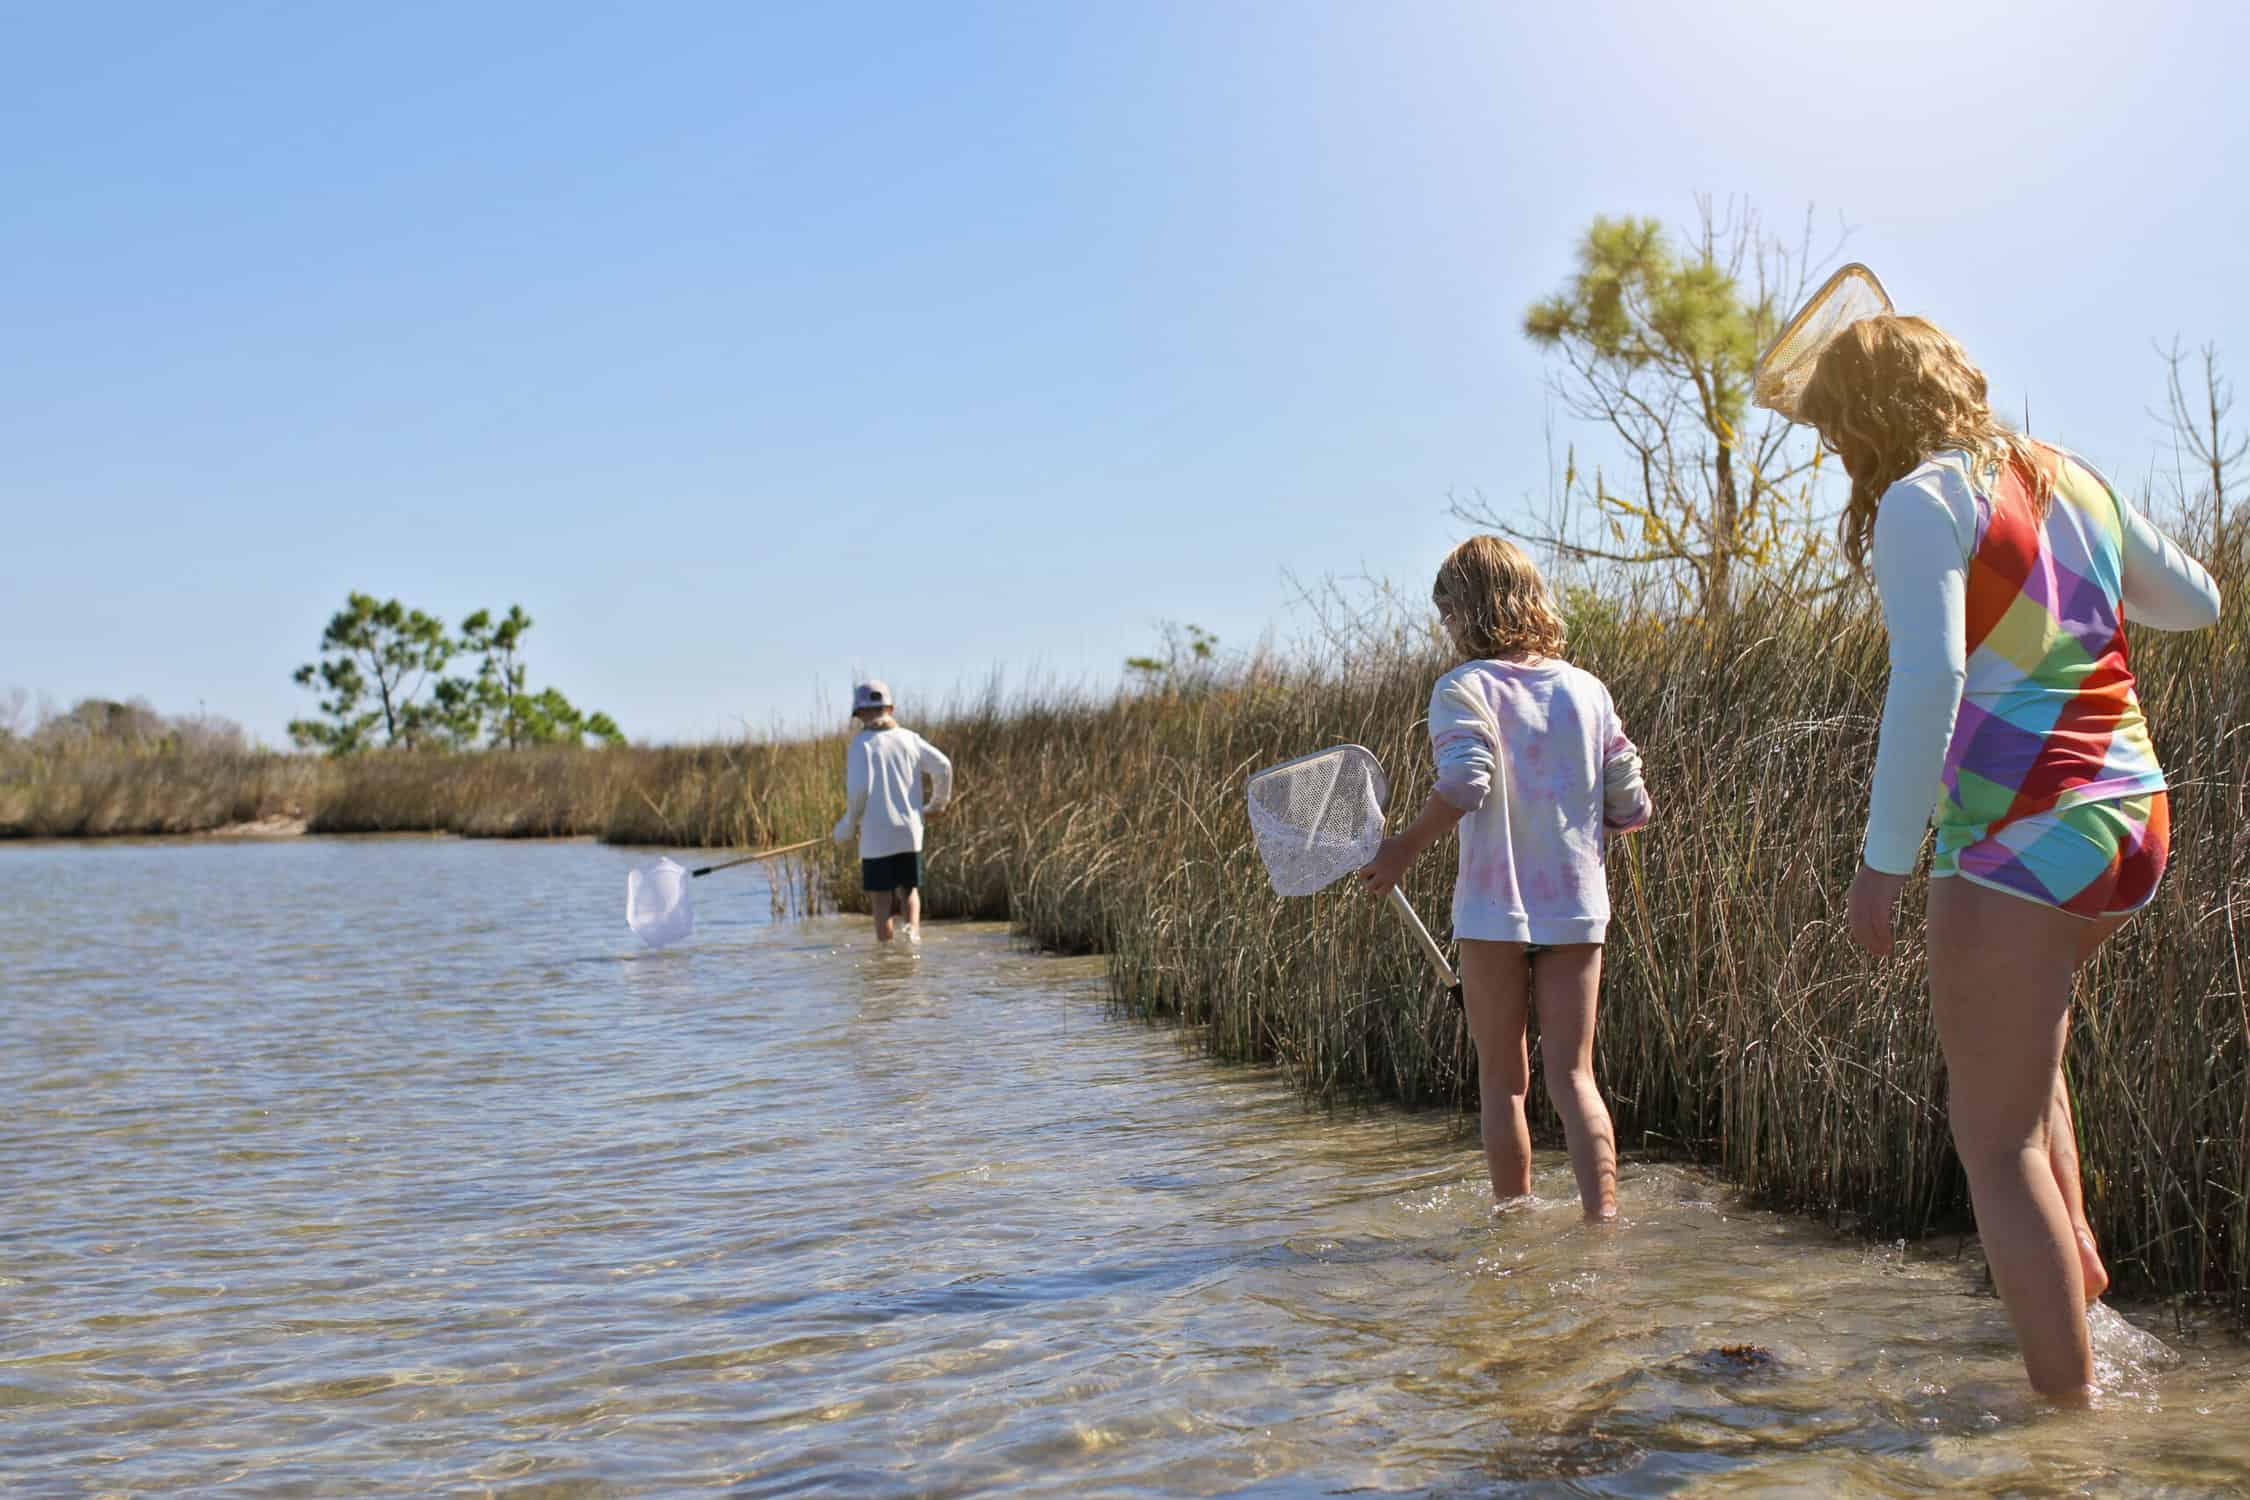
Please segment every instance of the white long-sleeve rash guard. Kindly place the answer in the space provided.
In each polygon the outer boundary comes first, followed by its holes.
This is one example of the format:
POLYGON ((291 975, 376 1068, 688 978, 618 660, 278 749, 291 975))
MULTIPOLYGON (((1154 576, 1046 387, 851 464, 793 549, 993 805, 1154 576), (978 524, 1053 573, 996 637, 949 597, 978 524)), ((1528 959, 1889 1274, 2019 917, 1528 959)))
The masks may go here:
MULTIPOLYGON (((1889 639, 1890 679, 1882 718, 1863 857, 1869 867, 1888 874, 1910 874, 1918 860, 1922 839, 1943 789, 1943 768, 1966 677, 1966 604, 1968 569, 1977 541, 1977 504, 1964 453, 1939 454, 1887 490, 1879 505, 1873 533, 1874 574, 1889 639)), ((2220 607, 2218 588, 2205 570, 2103 481, 2116 500, 2122 526, 2123 614, 2128 621, 2163 630, 2199 630, 2217 621, 2220 607)))
POLYGON ((921 850, 924 841, 924 813, 940 813, 951 799, 953 781, 951 760, 911 730, 896 727, 862 731, 847 746, 846 786, 847 810, 832 834, 836 842, 847 843, 857 829, 861 858, 872 859, 921 850), (923 786, 925 776, 931 789, 925 805, 923 786))

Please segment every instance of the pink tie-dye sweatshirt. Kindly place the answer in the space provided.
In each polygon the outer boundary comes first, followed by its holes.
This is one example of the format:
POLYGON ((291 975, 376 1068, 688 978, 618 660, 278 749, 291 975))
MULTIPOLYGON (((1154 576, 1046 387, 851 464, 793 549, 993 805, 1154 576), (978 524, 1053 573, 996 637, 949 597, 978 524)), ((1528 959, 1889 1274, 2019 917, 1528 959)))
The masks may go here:
POLYGON ((1437 766, 1437 793, 1466 814, 1458 826, 1460 859, 1452 913, 1456 938, 1546 944, 1603 942, 1610 911, 1605 874, 1606 837, 1639 829, 1652 817, 1637 750, 1622 730, 1608 690, 1596 677, 1561 660, 1514 661, 1470 660, 1441 677, 1431 695, 1428 723, 1437 766))

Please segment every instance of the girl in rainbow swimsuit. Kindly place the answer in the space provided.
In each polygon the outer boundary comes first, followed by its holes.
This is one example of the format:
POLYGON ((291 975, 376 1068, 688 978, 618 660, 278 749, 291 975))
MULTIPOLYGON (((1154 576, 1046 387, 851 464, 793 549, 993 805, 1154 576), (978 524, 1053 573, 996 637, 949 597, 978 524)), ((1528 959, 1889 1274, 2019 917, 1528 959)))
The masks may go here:
POLYGON ((2001 429, 1990 414, 1984 378, 1950 337, 1923 319, 1884 315, 1849 324, 1822 352, 1795 410, 1841 458, 1852 482, 1842 533, 1851 563, 1864 569, 1871 543, 1891 659, 1862 863, 1848 895, 1852 936, 1876 956, 1890 952, 1895 905, 1936 811, 1927 932, 1933 1014, 1948 1068, 1950 1120, 1989 1264, 2035 1389, 2057 1400, 2084 1402, 2093 1376, 2085 1306, 2108 1285, 2085 1215, 2063 1067, 2074 971, 2157 889, 2169 843, 2166 785, 2128 670, 2124 620, 2167 631, 2203 628, 2218 619, 2219 599, 2211 577, 2076 457, 2001 429))

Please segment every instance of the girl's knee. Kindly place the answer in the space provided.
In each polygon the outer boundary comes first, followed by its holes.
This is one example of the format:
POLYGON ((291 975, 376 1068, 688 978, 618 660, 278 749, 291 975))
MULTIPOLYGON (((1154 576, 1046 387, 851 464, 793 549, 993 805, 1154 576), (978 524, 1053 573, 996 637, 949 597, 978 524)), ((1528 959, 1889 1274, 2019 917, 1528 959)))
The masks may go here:
POLYGON ((1600 1108, 1600 1096, 1592 1066, 1572 1066, 1560 1069, 1549 1068, 1545 1074, 1548 1096, 1559 1112, 1573 1113, 1583 1104, 1590 1102, 1592 1107, 1600 1108))
POLYGON ((2051 1174, 2052 1168, 2044 1140, 2031 1131, 1985 1128, 1972 1123, 1965 1127, 1956 1120, 1952 1132, 1955 1153, 1971 1183, 1996 1184, 2018 1179, 2029 1182, 2036 1171, 2051 1174))
POLYGON ((1591 1038, 1565 1034, 1561 1030, 1543 1030, 1540 1040, 1542 1069, 1550 1079, 1577 1078, 1591 1080, 1595 1067, 1591 1038))
POLYGON ((1480 1094, 1483 1098, 1506 1097, 1520 1101, 1528 1097, 1530 1080, 1528 1067, 1514 1059, 1503 1057, 1489 1061, 1480 1056, 1478 1070, 1480 1094))
POLYGON ((1582 1060, 1574 1058, 1563 1065, 1548 1069, 1548 1076, 1554 1087, 1574 1091, 1588 1091, 1596 1088, 1595 1068, 1590 1060, 1582 1060))

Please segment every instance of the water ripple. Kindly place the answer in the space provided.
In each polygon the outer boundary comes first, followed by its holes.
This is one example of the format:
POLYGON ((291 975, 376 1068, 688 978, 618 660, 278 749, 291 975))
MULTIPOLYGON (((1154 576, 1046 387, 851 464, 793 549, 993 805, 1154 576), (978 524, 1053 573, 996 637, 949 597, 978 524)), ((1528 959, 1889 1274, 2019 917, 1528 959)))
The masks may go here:
POLYGON ((994 928, 935 928, 919 957, 873 951, 860 921, 776 924, 754 869, 711 880, 690 946, 643 954, 622 929, 622 875, 639 856, 591 845, 398 840, 0 847, 0 1117, 7 1135, 0 1231, 0 1484, 8 1495, 135 1493, 888 1494, 1586 1495, 2139 1491, 2222 1495, 2250 1486, 2242 1349, 2220 1333, 2100 1316, 2103 1410, 2056 1418, 2025 1400, 2004 1318, 1955 1244, 1874 1250, 1734 1204, 1706 1178, 1673 1167, 1628 1166, 1617 1229, 1580 1226, 1561 1163, 1542 1159, 1532 1204, 1491 1216, 1472 1138, 1450 1115, 1307 1113, 1273 1076, 1208 1066, 1184 1039, 1111 1019, 1094 963, 1025 954, 994 928))

